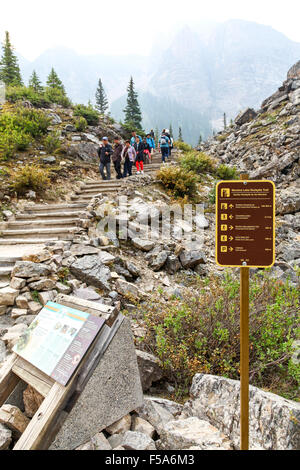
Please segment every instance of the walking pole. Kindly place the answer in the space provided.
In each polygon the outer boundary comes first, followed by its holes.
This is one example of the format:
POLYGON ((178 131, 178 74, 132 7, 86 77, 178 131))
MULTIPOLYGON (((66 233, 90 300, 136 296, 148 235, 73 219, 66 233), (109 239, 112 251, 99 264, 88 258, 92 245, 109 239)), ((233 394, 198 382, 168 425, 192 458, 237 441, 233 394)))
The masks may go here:
MULTIPOLYGON (((244 266, 240 268, 240 450, 249 450, 249 267, 244 266)), ((247 174, 242 174, 239 179, 246 180, 249 178, 247 174)))

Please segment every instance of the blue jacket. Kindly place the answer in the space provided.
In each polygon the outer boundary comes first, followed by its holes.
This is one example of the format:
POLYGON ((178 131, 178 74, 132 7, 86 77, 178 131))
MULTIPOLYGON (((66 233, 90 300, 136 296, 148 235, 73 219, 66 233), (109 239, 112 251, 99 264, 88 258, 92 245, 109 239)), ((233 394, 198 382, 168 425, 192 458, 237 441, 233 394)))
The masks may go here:
POLYGON ((142 139, 138 134, 135 138, 133 135, 130 141, 130 144, 133 146, 136 141, 136 137, 140 138, 139 139, 139 142, 142 142, 142 139))
POLYGON ((170 139, 166 136, 161 136, 159 140, 160 147, 165 147, 169 148, 170 139), (167 143, 163 143, 160 141, 162 141, 163 138, 166 142, 167 143))
POLYGON ((151 149, 153 149, 151 148, 155 149, 155 143, 154 139, 150 137, 151 138, 147 138, 147 142, 151 149))

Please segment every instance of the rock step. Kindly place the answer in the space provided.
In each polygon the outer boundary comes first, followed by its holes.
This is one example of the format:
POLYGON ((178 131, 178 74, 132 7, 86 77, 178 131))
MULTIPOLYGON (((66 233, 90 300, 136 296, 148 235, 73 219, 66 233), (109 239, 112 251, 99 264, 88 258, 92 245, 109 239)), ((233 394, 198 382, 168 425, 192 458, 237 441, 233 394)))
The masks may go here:
POLYGON ((75 195, 71 196, 71 199, 74 200, 78 200, 78 202, 82 202, 89 201, 95 196, 99 194, 105 194, 111 192, 117 192, 117 189, 113 189, 115 190, 105 191, 96 191, 93 193, 87 193, 89 194, 82 193, 78 195, 75 195))
POLYGON ((19 227, 20 229, 23 227, 41 227, 50 225, 51 226, 64 226, 65 229, 66 227, 67 226, 72 227, 77 224, 80 219, 78 218, 64 218, 62 219, 56 219, 38 220, 34 219, 32 220, 20 221, 9 222, 8 226, 8 230, 11 228, 15 228, 19 227))
POLYGON ((57 237, 53 237, 51 238, 33 238, 29 239, 25 238, 19 238, 1 239, 0 237, 0 245, 6 245, 33 244, 43 244, 51 242, 56 242, 60 239, 57 237))
POLYGON ((39 205, 25 206, 24 211, 26 212, 45 211, 43 212, 48 211, 47 212, 52 210, 57 211, 60 209, 68 209, 68 211, 75 211, 79 209, 77 208, 85 208, 87 204, 79 203, 81 204, 71 203, 72 204, 65 203, 67 204, 63 204, 43 205, 39 205))
POLYGON ((22 260, 22 256, 10 257, 1 257, 0 255, 0 266, 3 266, 12 265, 12 267, 15 263, 16 262, 22 260))
POLYGON ((13 265, 11 266, 3 267, 2 265, 0 268, 0 278, 6 277, 11 275, 11 273, 13 269, 13 265))
POLYGON ((73 220, 77 220, 81 218, 85 218, 85 213, 83 212, 78 212, 77 208, 76 211, 72 212, 57 212, 41 213, 39 212, 35 214, 33 213, 28 213, 30 214, 24 213, 20 213, 15 216, 16 220, 31 220, 35 221, 35 219, 42 220, 48 220, 49 218, 53 219, 54 217, 57 221, 57 218, 62 218, 68 220, 72 219, 73 220))
POLYGON ((66 228, 63 227, 59 228, 41 228, 35 229, 13 230, 3 230, 1 240, 5 240, 13 238, 17 238, 26 240, 29 237, 36 239, 40 238, 42 234, 45 239, 50 238, 55 235, 59 238, 64 238, 66 239, 72 237, 73 234, 79 231, 78 227, 66 228))
POLYGON ((97 190, 101 192, 106 192, 111 189, 117 189, 122 188, 123 184, 121 183, 116 183, 118 184, 106 185, 104 186, 100 184, 97 185, 97 184, 86 187, 83 187, 79 190, 75 191, 75 194, 85 193, 89 193, 97 191, 97 190))

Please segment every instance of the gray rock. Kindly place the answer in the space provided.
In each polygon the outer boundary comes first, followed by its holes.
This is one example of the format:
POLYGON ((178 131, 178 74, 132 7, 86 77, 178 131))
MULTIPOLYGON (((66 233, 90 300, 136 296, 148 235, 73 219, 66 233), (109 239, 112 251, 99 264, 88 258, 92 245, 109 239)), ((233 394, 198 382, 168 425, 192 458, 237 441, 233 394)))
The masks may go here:
POLYGON ((42 279, 40 280, 29 284, 30 289, 33 290, 39 291, 48 290, 53 290, 55 287, 55 281, 54 281, 51 279, 42 279))
POLYGON ((111 278, 111 274, 109 268, 99 262, 99 257, 96 255, 88 255, 81 258, 76 261, 70 266, 70 270, 75 277, 86 283, 106 290, 110 290, 109 282, 111 278))
POLYGON ((56 163, 56 158, 53 156, 47 156, 49 157, 45 157, 42 159, 43 163, 48 164, 52 164, 56 163))
POLYGON ((138 287, 133 284, 128 282, 121 279, 117 279, 115 287, 118 293, 124 296, 129 297, 134 297, 132 298, 137 299, 140 297, 145 296, 145 295, 138 287))
POLYGON ((204 215, 199 215, 195 217, 195 223, 198 228, 202 228, 204 229, 209 227, 209 223, 207 219, 206 219, 204 215))
POLYGON ((106 428, 106 432, 107 432, 111 435, 123 433, 131 429, 131 415, 127 414, 129 415, 127 415, 123 417, 119 420, 108 427, 106 428))
POLYGON ((240 126, 250 121, 256 117, 257 115, 257 113, 251 108, 247 108, 247 109, 241 112, 235 119, 235 123, 239 126, 240 126))
POLYGON ((58 292, 66 295, 70 294, 72 292, 72 288, 68 285, 64 284, 60 282, 57 282, 55 288, 58 292))
POLYGON ((140 272, 139 270, 132 262, 126 261, 126 267, 128 271, 129 271, 132 276, 136 278, 140 276, 140 272))
POLYGON ((101 299, 101 297, 94 289, 90 288, 81 288, 74 290, 73 295, 80 298, 85 300, 96 301, 101 299))
POLYGON ((157 271, 163 267, 166 262, 168 258, 168 252, 164 250, 160 252, 155 256, 153 257, 150 263, 150 267, 155 271, 157 271))
POLYGON ((76 132, 76 130, 75 126, 71 125, 72 124, 67 124, 65 127, 65 131, 70 132, 76 132))
POLYGON ((187 449, 192 446, 196 446, 202 450, 230 450, 231 446, 229 440, 217 429, 208 422, 195 417, 189 417, 189 418, 171 421, 165 425, 160 434, 161 442, 165 450, 178 450, 187 449))
POLYGON ((14 305, 14 303, 16 299, 19 294, 19 291, 8 286, 1 289, 0 290, 0 305, 3 306, 7 306, 14 305))
POLYGON ((206 262, 206 257, 204 253, 200 251, 196 250, 191 251, 189 250, 186 250, 182 251, 179 257, 182 265, 185 268, 193 268, 198 265, 201 264, 205 264, 206 262))
POLYGON ((42 305, 46 305, 48 301, 54 301, 57 295, 57 291, 56 290, 53 290, 49 291, 43 291, 38 293, 38 297, 40 302, 42 305))
POLYGON ((50 274, 51 274, 51 269, 46 265, 40 263, 36 263, 29 261, 17 261, 12 272, 12 277, 28 278, 37 277, 37 278, 46 277, 50 274))
POLYGON ((122 435, 122 439, 121 444, 126 450, 156 450, 156 447, 154 441, 148 436, 140 432, 134 431, 127 431, 122 435))
MULTIPOLYGON (((300 441, 299 423, 300 419, 300 403, 290 401, 271 393, 265 392, 250 385, 250 400, 249 404, 250 412, 249 420, 250 432, 250 449, 284 450, 299 449, 300 441)), ((240 446, 240 406, 239 402, 240 382, 212 375, 195 374, 190 392, 191 398, 184 406, 184 412, 186 416, 193 416, 209 422, 230 438, 236 448, 240 446)))
POLYGON ((71 252, 73 256, 82 256, 87 255, 98 254, 99 252, 99 248, 97 248, 90 246, 78 244, 73 244, 71 248, 71 252))
POLYGON ((141 250, 146 252, 149 251, 154 248, 155 243, 153 241, 136 237, 131 240, 132 244, 137 248, 141 250))
POLYGON ((145 351, 136 350, 139 370, 140 374, 143 391, 147 391, 151 387, 152 383, 161 380, 163 376, 163 372, 161 367, 161 363, 159 359, 151 354, 144 352, 145 351))
POLYGON ((104 435, 103 433, 98 433, 91 439, 91 443, 93 444, 95 450, 112 450, 112 448, 108 441, 104 435))
POLYGON ((24 332, 27 328, 27 325, 23 324, 17 324, 8 329, 7 331, 2 338, 8 349, 11 350, 18 341, 19 338, 24 332))
POLYGON ((133 418, 132 431, 136 431, 145 434, 151 438, 153 438, 156 432, 154 427, 148 422, 142 418, 138 417, 139 416, 134 416, 133 418))
POLYGON ((166 262, 164 267, 166 272, 170 274, 174 274, 179 271, 182 267, 182 266, 177 256, 175 255, 169 255, 166 262))
POLYGON ((161 430, 165 427, 167 423, 174 420, 174 415, 165 408, 150 398, 145 398, 144 405, 136 410, 136 411, 139 416, 149 422, 156 430, 160 435, 161 430))
POLYGON ((22 289, 26 284, 26 280, 25 280, 21 278, 17 278, 15 277, 11 279, 10 286, 12 288, 18 290, 22 289))

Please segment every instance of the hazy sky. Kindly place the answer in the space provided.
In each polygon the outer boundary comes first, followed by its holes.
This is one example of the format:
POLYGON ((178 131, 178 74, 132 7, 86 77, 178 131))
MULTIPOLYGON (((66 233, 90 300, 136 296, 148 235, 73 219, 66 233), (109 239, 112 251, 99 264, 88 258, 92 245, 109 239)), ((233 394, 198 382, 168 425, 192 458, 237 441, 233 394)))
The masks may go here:
POLYGON ((155 39, 159 33, 167 33, 180 24, 190 24, 195 21, 211 20, 221 22, 231 19, 243 19, 268 25, 283 33, 291 39, 300 42, 300 29, 299 24, 300 0, 235 0, 192 0, 114 0, 53 0, 49 1, 33 0, 10 0, 2 3, 0 10, 0 32, 2 36, 5 30, 9 30, 14 47, 27 59, 33 59, 46 49, 55 46, 64 46, 85 54, 103 53, 108 54, 148 54, 155 39))

